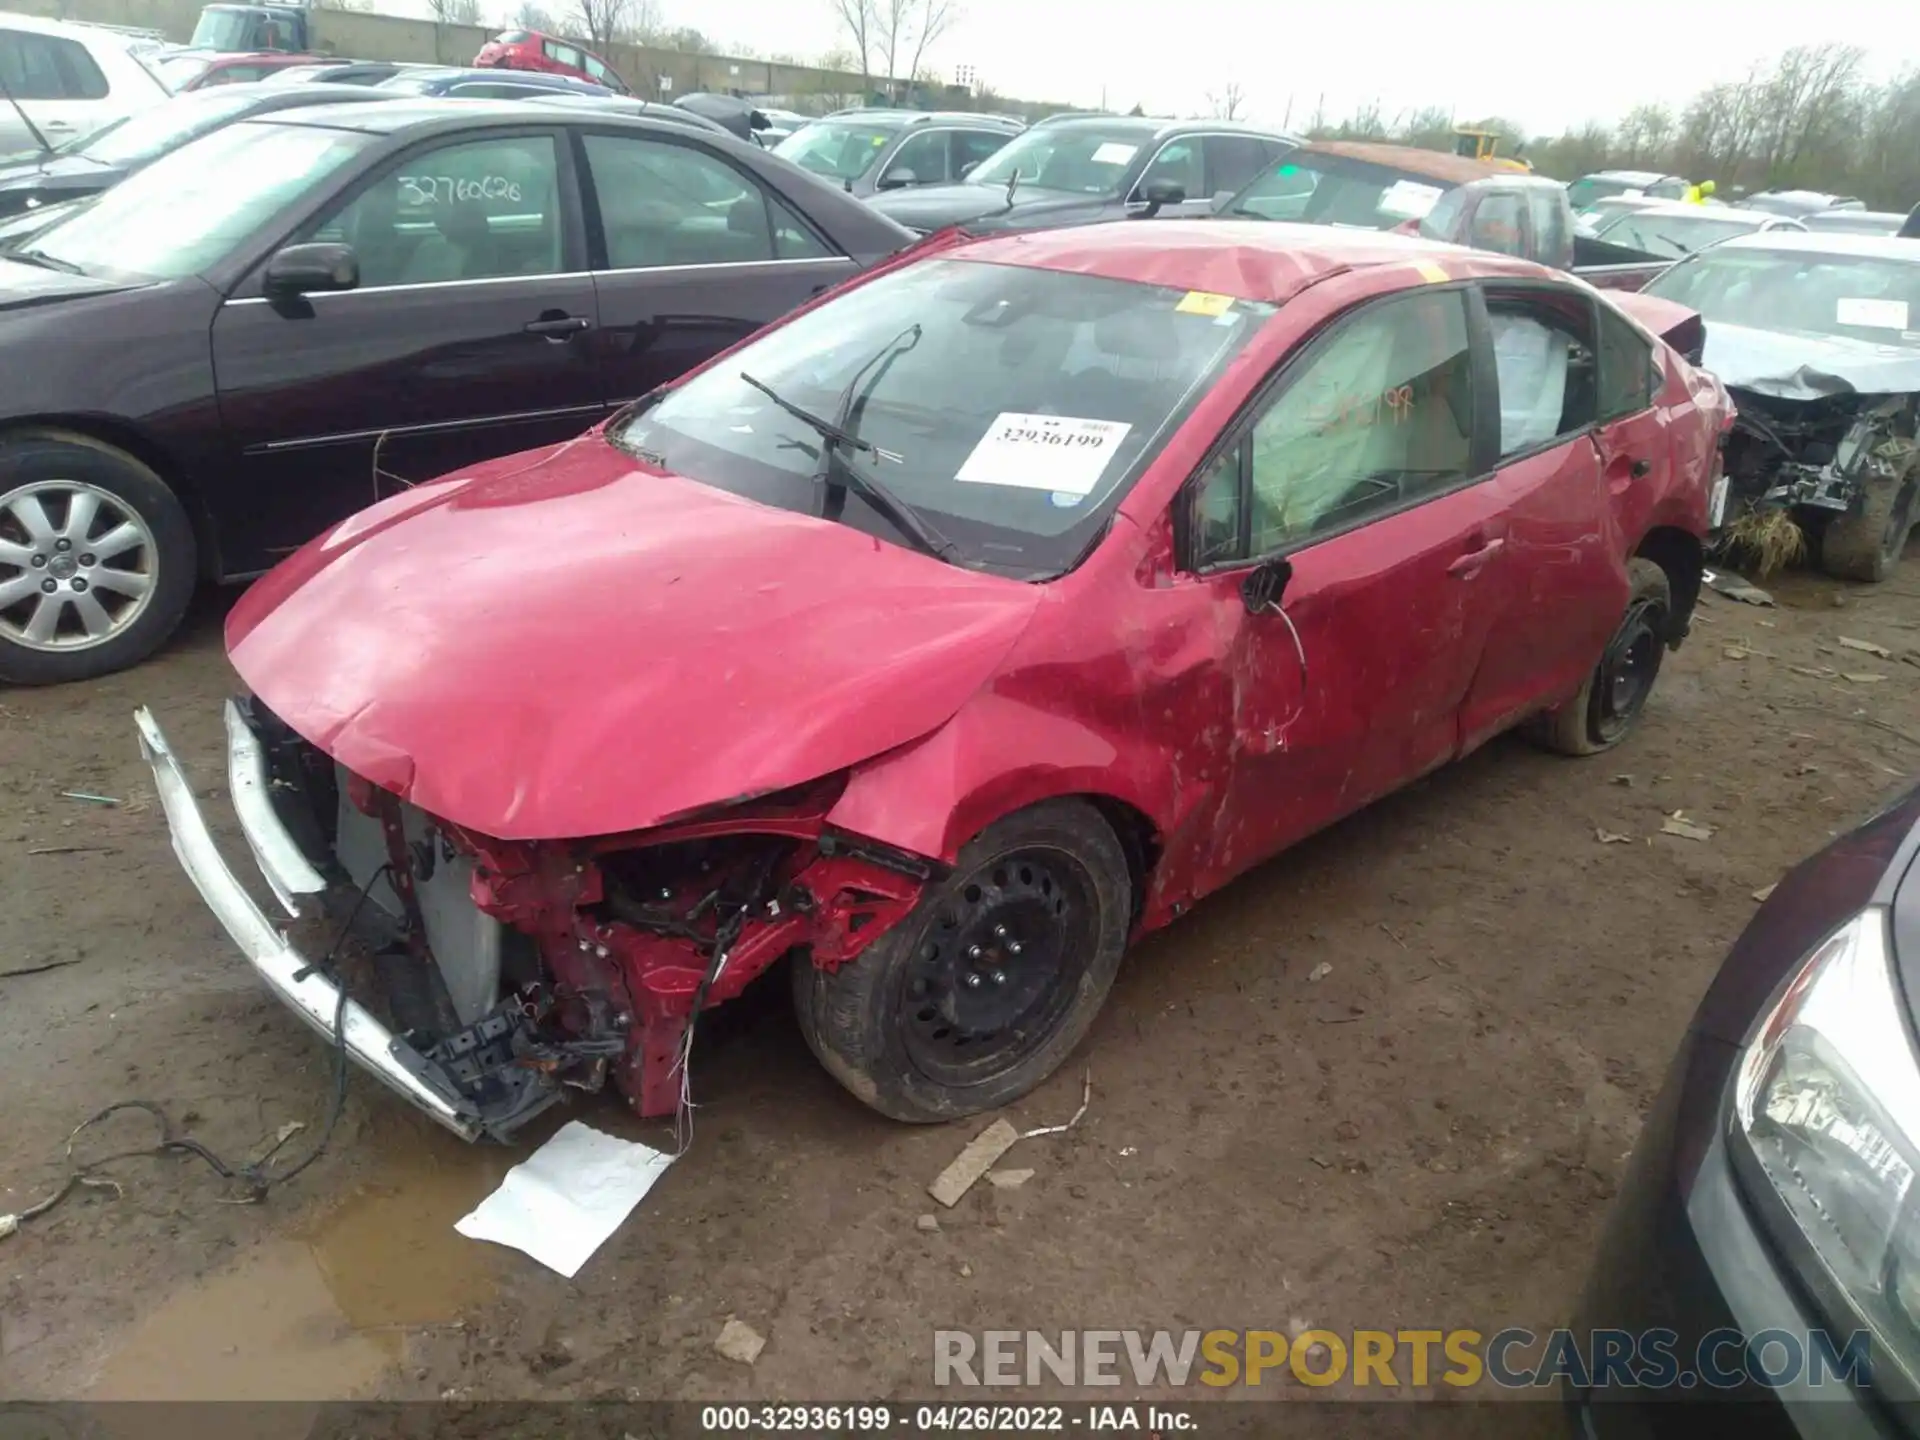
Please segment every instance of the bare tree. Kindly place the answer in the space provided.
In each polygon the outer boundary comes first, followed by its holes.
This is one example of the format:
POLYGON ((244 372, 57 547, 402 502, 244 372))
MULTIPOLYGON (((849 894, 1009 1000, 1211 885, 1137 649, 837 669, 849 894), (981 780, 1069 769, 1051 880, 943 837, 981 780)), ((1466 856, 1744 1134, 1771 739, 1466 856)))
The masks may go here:
POLYGON ((857 60, 857 67, 863 79, 863 90, 870 88, 874 45, 879 26, 878 0, 828 0, 832 14, 857 60))
POLYGON ((1243 89, 1237 81, 1228 81, 1218 94, 1208 91, 1207 98, 1213 119, 1238 120, 1244 100, 1243 89))
POLYGON ((952 0, 919 0, 912 52, 912 59, 907 73, 911 79, 917 81, 923 78, 921 62, 928 49, 953 27, 961 17, 959 6, 952 0))
POLYGON ((888 94, 896 99, 900 82, 910 83, 921 76, 924 55, 960 18, 961 12, 955 0, 872 0, 876 49, 884 63, 888 94))
POLYGON ((436 25, 479 25, 482 20, 481 0, 428 0, 430 10, 436 25))
POLYGON ((513 25, 521 29, 549 33, 558 30, 558 23, 551 13, 532 0, 523 0, 511 16, 513 25))
POLYGON ((635 0, 574 0, 574 8, 569 17, 584 32, 587 39, 595 48, 605 48, 629 26, 635 0))

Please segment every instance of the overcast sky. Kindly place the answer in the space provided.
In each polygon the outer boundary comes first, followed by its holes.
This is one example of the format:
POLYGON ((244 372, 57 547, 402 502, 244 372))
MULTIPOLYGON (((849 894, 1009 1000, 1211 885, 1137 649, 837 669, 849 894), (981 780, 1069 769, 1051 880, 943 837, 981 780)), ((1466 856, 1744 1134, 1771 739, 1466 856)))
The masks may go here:
MULTIPOLYGON (((1378 97, 1387 119, 1429 103, 1454 107, 1461 119, 1497 112, 1536 133, 1554 133, 1590 119, 1613 120, 1640 101, 1682 103, 1702 85, 1743 76, 1750 64, 1796 43, 1846 42, 1866 46, 1874 70, 1889 73, 1920 60, 1920 24, 1887 0, 1824 0, 1818 5, 1756 6, 1749 0, 1613 0, 1605 6, 1552 6, 1540 0, 1484 0, 1453 5, 1391 0, 1301 6, 1227 0, 964 0, 965 18, 931 53, 927 65, 949 79, 956 65, 972 64, 982 80, 1004 94, 1097 107, 1130 108, 1137 100, 1156 113, 1201 113, 1230 80, 1241 85, 1248 118, 1305 125, 1323 91, 1330 119, 1378 97)), ((813 57, 839 43, 827 0, 658 0, 667 25, 692 25, 719 42, 749 42, 759 51, 813 57)))

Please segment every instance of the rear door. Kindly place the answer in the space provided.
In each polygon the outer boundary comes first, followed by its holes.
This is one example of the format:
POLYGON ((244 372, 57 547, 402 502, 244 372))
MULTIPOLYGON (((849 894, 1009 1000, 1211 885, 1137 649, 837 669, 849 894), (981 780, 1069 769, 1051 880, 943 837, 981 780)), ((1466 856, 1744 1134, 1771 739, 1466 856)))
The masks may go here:
POLYGON ((112 100, 110 82, 85 46, 67 37, 0 27, 0 79, 19 107, 0 101, 0 154, 40 148, 21 116, 22 111, 49 144, 56 146, 81 138, 132 106, 112 100))
POLYGON ((1528 713, 1573 692, 1596 661, 1618 617, 1621 586, 1596 430, 1599 378, 1595 311, 1591 296, 1563 285, 1540 283, 1489 283, 1481 294, 1494 365, 1500 431, 1498 469, 1491 484, 1507 520, 1498 555, 1491 556, 1478 582, 1497 602, 1483 658, 1461 713, 1463 750, 1475 747, 1528 713))
POLYGON ((1221 879, 1448 760, 1457 749, 1459 709, 1474 676, 1499 600, 1483 579, 1504 538, 1505 498, 1485 472, 1495 419, 1480 394, 1489 387, 1470 341, 1468 294, 1461 286, 1427 286, 1367 303, 1332 327, 1282 370, 1275 389, 1191 486, 1185 546, 1196 581, 1212 589, 1232 705, 1219 719, 1233 744, 1213 864, 1221 879), (1291 572, 1275 604, 1266 600, 1282 564, 1291 572))
POLYGON ((905 184, 920 185, 946 183, 953 176, 950 164, 950 143, 953 133, 944 129, 922 129, 911 132, 895 151, 875 178, 876 188, 897 188, 905 184))
POLYGON ((683 135, 582 129, 576 133, 588 207, 590 248, 601 326, 593 340, 610 407, 620 405, 676 377, 858 270, 855 262, 834 250, 797 211, 690 131, 683 135))
POLYGON ((476 461, 566 439, 593 424, 603 398, 592 350, 596 299, 585 259, 570 152, 561 129, 534 127, 443 137, 383 163, 295 239, 349 243, 359 256, 359 287, 291 302, 264 299, 256 272, 218 312, 212 332, 219 402, 235 465, 227 484, 273 495, 272 505, 223 507, 231 514, 257 514, 259 547, 288 547, 401 484, 427 480, 476 461))

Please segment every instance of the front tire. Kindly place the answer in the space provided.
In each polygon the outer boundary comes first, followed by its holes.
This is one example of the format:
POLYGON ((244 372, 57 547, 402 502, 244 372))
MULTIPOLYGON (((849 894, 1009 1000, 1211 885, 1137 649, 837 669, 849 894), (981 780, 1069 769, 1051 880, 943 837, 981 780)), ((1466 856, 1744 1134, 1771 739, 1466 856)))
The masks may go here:
POLYGON ((1084 1037, 1111 987, 1132 921, 1132 882, 1125 852, 1113 829, 1092 805, 1076 800, 1052 800, 1015 813, 990 825, 963 848, 952 874, 929 885, 913 911, 853 960, 829 973, 802 959, 794 965, 794 997, 801 1030, 822 1064, 862 1101, 891 1118, 920 1124, 952 1120, 1002 1106, 1031 1091, 1058 1067, 1084 1037))
POLYGON ((1868 483, 1857 507, 1833 516, 1821 536, 1821 564, 1826 573, 1834 578, 1878 584, 1888 578, 1898 563, 1915 520, 1920 494, 1920 465, 1911 465, 1899 478, 1868 483))
POLYGON ((129 667, 153 653, 176 629, 191 599, 197 575, 197 549, 191 524, 177 496, 149 467, 122 450, 74 433, 37 432, 0 438, 0 681, 35 686, 87 679, 129 667))
POLYGON ((1672 622, 1671 588, 1667 573, 1654 561, 1635 557, 1628 565, 1630 592, 1625 612, 1602 657, 1572 701, 1535 721, 1529 733, 1544 747, 1566 755, 1585 756, 1611 749, 1632 731, 1657 680, 1672 622))

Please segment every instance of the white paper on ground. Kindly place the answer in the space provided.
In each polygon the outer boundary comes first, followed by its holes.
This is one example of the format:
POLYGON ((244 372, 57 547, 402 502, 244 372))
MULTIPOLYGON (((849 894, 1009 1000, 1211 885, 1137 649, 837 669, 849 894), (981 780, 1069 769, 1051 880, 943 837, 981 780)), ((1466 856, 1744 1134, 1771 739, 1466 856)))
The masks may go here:
POLYGON ((676 1157, 596 1130, 573 1120, 509 1173, 497 1189, 454 1226, 460 1234, 517 1248, 565 1277, 572 1278, 591 1255, 616 1230, 676 1157))

